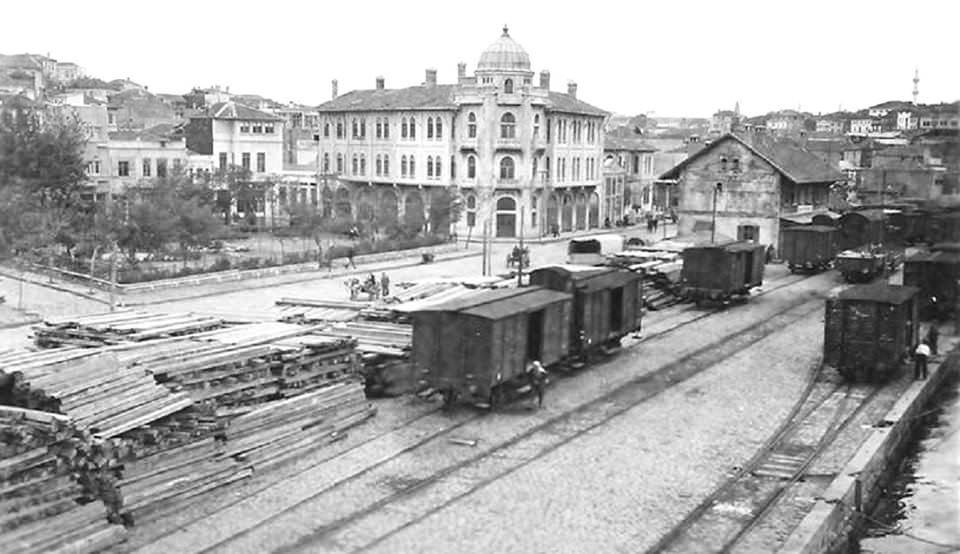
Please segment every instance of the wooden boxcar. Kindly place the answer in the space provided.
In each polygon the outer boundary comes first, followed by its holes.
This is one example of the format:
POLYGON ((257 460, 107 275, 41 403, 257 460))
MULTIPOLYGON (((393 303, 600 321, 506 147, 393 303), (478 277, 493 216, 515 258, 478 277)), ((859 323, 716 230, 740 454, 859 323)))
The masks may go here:
POLYGON ((681 295, 699 302, 703 300, 726 301, 735 296, 746 296, 751 289, 762 284, 766 249, 764 245, 747 242, 728 242, 714 244, 698 245, 685 249, 682 254, 683 262, 680 285, 681 295))
POLYGON ((888 221, 888 240, 893 240, 899 243, 906 244, 915 244, 926 241, 927 233, 927 222, 930 215, 926 210, 918 210, 902 210, 889 214, 888 221))
POLYGON ((933 214, 928 218, 927 233, 927 239, 929 243, 950 242, 956 242, 960 241, 960 212, 953 211, 933 214))
POLYGON ((960 252, 952 250, 932 250, 928 252, 918 252, 908 257, 904 265, 903 284, 918 288, 919 292, 918 302, 921 319, 942 319, 948 317, 955 311, 958 298, 958 280, 960 280, 960 252))
POLYGON ((833 226, 808 225, 810 226, 798 226, 781 229, 780 237, 780 257, 787 261, 788 266, 791 271, 821 271, 827 268, 837 254, 839 231, 833 226))
POLYGON ((525 370, 529 361, 537 360, 548 367, 568 357, 570 342, 570 321, 573 316, 572 295, 540 287, 512 289, 509 293, 493 291, 428 307, 413 313, 413 367, 421 377, 422 384, 442 393, 447 404, 457 399, 479 404, 494 406, 500 403, 508 388, 518 386, 525 378, 525 370))
POLYGON ((875 278, 884 274, 890 266, 890 260, 887 252, 876 249, 861 249, 857 250, 846 250, 836 255, 835 265, 847 283, 866 283, 871 281, 875 278))
POLYGON ((556 265, 537 269, 530 273, 530 284, 542 286, 554 290, 574 294, 573 315, 570 332, 571 342, 571 353, 583 354, 594 348, 618 345, 621 338, 629 333, 640 330, 643 313, 643 299, 642 276, 635 272, 614 268, 598 268, 587 266, 556 265))
POLYGON ((885 236, 884 217, 883 209, 866 210, 850 211, 841 216, 840 221, 841 234, 840 241, 840 246, 843 251, 882 243, 885 236))
POLYGON ((880 284, 855 286, 826 301, 824 355, 824 364, 836 368, 848 381, 866 381, 883 382, 898 373, 907 356, 917 344, 919 330, 917 302, 918 290, 913 287, 880 284))

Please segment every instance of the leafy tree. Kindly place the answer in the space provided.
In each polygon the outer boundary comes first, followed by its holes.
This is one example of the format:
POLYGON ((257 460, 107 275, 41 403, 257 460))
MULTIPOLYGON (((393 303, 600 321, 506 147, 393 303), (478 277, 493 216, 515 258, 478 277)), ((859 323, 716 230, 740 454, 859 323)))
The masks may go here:
POLYGON ((451 225, 459 221, 463 208, 463 200, 457 188, 452 186, 434 192, 430 202, 429 213, 430 225, 433 232, 444 236, 449 234, 451 225))
POLYGON ((121 86, 118 84, 113 85, 101 79, 93 77, 79 77, 66 84, 67 88, 96 88, 105 89, 120 90, 121 86))

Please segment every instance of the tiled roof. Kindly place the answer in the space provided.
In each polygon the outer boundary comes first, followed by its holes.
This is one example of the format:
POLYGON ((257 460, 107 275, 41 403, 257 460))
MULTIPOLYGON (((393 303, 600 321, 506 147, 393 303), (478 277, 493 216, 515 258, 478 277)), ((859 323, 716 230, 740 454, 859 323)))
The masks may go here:
POLYGON ((232 101, 213 104, 204 114, 194 117, 207 117, 215 119, 250 120, 281 121, 282 119, 274 115, 266 113, 232 101))
POLYGON ((623 137, 608 134, 604 137, 604 150, 619 150, 646 151, 653 152, 657 149, 639 138, 623 137))
MULTIPOLYGON (((416 86, 399 89, 377 89, 355 90, 342 95, 317 107, 318 112, 371 111, 382 111, 412 109, 456 109, 457 105, 454 100, 454 94, 458 85, 437 85, 433 86, 416 86)), ((554 111, 595 115, 608 115, 606 112, 564 93, 550 92, 548 99, 548 108, 554 111)))
POLYGON ((134 140, 153 141, 168 140, 180 138, 182 130, 182 126, 171 124, 161 124, 147 129, 137 130, 126 130, 110 132, 108 135, 111 140, 134 140))
POLYGON ((24 69, 41 69, 41 65, 37 60, 35 55, 29 54, 24 54, 6 55, 0 54, 0 67, 24 69))
POLYGON ((728 133, 690 156, 679 164, 662 175, 660 179, 677 179, 682 170, 693 161, 727 140, 734 140, 740 143, 772 165, 782 175, 795 183, 818 183, 838 181, 844 179, 844 175, 819 157, 791 141, 783 140, 775 140, 768 136, 751 138, 728 133))
POLYGON ((367 111, 379 111, 413 109, 455 109, 456 105, 453 98, 455 85, 437 85, 435 86, 416 86, 398 89, 372 89, 351 91, 321 105, 316 108, 320 112, 367 111))

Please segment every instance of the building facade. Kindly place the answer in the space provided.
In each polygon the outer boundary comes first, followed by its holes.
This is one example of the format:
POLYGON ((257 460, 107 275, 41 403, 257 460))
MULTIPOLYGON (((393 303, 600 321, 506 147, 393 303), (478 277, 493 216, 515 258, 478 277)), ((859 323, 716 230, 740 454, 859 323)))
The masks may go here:
POLYGON ((661 179, 676 182, 678 198, 678 235, 688 235, 700 231, 709 231, 715 227, 717 236, 747 240, 775 246, 779 244, 780 217, 827 207, 831 186, 844 180, 844 176, 821 160, 792 142, 775 140, 771 137, 728 134, 713 142, 662 175, 661 179))
POLYGON ((609 135, 605 138, 604 153, 604 171, 606 172, 615 168, 622 169, 624 174, 625 187, 621 203, 607 203, 610 208, 605 210, 614 222, 628 212, 639 210, 647 211, 666 208, 666 206, 657 206, 653 185, 656 175, 654 171, 654 155, 657 149, 637 137, 618 137, 609 135))
POLYGON ((377 78, 373 89, 352 91, 339 97, 334 81, 333 100, 319 106, 318 156, 324 184, 320 196, 323 211, 343 217, 372 218, 376 214, 443 233, 452 228, 449 221, 429 221, 432 201, 448 202, 449 193, 462 198, 463 216, 452 229, 462 236, 479 236, 485 227, 493 237, 544 236, 556 227, 560 232, 599 227, 604 218, 602 177, 603 129, 607 113, 577 99, 577 84, 570 83, 565 94, 550 90, 549 72, 542 71, 536 84, 528 54, 510 37, 506 27, 501 37, 482 53, 473 76, 466 75, 466 64, 459 64, 456 84, 438 84, 436 70, 427 69, 423 85, 389 90, 382 78, 377 78))

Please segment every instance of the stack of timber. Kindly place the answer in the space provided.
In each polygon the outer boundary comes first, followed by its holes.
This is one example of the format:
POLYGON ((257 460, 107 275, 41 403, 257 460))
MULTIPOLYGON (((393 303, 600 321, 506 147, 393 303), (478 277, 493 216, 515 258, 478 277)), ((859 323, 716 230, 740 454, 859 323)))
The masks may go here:
POLYGON ((322 335, 333 338, 352 339, 356 341, 356 349, 362 354, 363 374, 367 394, 373 397, 398 395, 413 391, 416 384, 412 374, 412 366, 409 353, 412 346, 412 324, 370 321, 354 321, 323 330, 322 335))
POLYGON ((34 327, 35 343, 41 347, 80 346, 87 347, 142 341, 168 337, 182 336, 219 328, 223 326, 223 320, 216 317, 186 313, 153 313, 141 311, 127 310, 100 314, 46 319, 43 324, 34 327))
POLYGON ((350 321, 356 319, 363 309, 367 308, 370 304, 365 302, 299 298, 282 298, 275 302, 280 309, 276 319, 285 322, 311 324, 316 323, 350 321))
POLYGON ((345 431, 375 414, 375 409, 367 402, 360 382, 348 382, 336 384, 286 399, 268 402, 249 412, 231 419, 222 434, 176 448, 165 450, 125 464, 124 478, 119 484, 125 504, 135 520, 148 516, 155 517, 179 509, 186 500, 249 477, 256 472, 263 472, 344 437, 345 431))
POLYGON ((664 249, 654 246, 628 250, 611 255, 608 259, 609 265, 626 268, 643 275, 643 282, 645 293, 645 306, 649 309, 655 311, 683 302, 679 295, 679 280, 683 264, 681 255, 673 249, 664 249))

